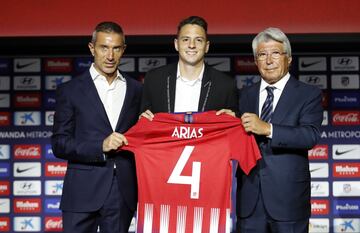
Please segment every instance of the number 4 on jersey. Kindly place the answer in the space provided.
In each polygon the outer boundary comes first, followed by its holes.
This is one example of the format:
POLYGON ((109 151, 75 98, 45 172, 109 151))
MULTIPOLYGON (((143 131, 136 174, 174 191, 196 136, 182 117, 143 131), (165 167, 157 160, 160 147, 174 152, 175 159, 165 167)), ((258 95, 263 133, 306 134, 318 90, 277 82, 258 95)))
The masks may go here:
POLYGON ((201 166, 201 162, 193 162, 192 165, 192 175, 190 176, 182 176, 181 174, 189 158, 195 147, 196 146, 185 146, 185 147, 181 154, 179 159, 176 164, 167 182, 167 183, 176 184, 186 184, 191 186, 191 191, 190 198, 193 199, 198 199, 199 197, 199 188, 200 180, 201 166))

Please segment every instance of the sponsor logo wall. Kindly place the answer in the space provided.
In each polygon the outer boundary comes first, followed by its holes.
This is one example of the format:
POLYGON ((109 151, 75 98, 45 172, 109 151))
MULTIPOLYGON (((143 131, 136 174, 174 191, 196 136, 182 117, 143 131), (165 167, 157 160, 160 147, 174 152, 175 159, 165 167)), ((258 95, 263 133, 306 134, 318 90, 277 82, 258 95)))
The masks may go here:
MULTIPOLYGON (((61 212, 59 208, 64 176, 66 172, 66 162, 55 158, 52 152, 50 143, 55 103, 55 91, 57 86, 76 77, 76 75, 89 69, 93 58, 86 56, 75 57, 26 57, 0 58, 0 227, 0 232, 62 232, 61 212)), ((311 198, 312 216, 309 227, 309 232, 360 232, 360 99, 359 56, 342 54, 310 55, 298 55, 294 54, 291 74, 303 82, 319 87, 323 93, 324 120, 321 130, 321 139, 318 145, 309 151, 309 168, 311 172, 311 198)), ((209 56, 205 59, 207 64, 233 76, 239 89, 251 85, 260 80, 253 58, 250 54, 225 55, 209 56)), ((123 58, 119 67, 123 71, 142 81, 146 72, 151 69, 176 61, 177 56, 133 56, 123 58)), ((129 231, 134 231, 134 220, 129 231)))

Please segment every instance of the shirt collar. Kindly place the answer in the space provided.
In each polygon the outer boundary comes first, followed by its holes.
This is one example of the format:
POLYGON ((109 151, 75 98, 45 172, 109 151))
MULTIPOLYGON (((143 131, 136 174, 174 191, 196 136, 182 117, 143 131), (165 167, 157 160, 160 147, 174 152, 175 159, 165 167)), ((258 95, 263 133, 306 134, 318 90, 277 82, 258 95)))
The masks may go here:
POLYGON ((179 63, 178 62, 177 69, 177 76, 176 74, 177 79, 180 79, 185 82, 191 84, 189 83, 194 84, 196 84, 194 83, 200 82, 202 81, 205 68, 205 64, 203 64, 202 69, 198 77, 194 80, 188 80, 186 77, 182 76, 181 76, 179 63))
MULTIPOLYGON (((94 66, 94 64, 93 62, 89 70, 91 76, 93 81, 94 81, 98 78, 102 78, 106 80, 106 78, 97 71, 94 66)), ((123 77, 119 71, 118 69, 117 71, 117 75, 115 79, 116 80, 125 81, 125 78, 123 77)))
POLYGON ((282 91, 284 88, 286 84, 290 78, 290 74, 288 72, 286 75, 277 82, 274 84, 270 85, 267 83, 262 79, 261 80, 260 88, 260 92, 264 91, 267 86, 272 86, 282 91))

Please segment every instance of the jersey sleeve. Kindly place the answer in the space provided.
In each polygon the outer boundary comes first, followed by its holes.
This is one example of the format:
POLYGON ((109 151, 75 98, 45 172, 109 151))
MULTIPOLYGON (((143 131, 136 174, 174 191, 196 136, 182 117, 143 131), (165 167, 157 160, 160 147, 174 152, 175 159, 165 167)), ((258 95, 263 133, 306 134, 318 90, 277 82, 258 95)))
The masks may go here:
POLYGON ((255 139, 253 135, 246 133, 242 125, 237 126, 228 131, 229 145, 231 154, 231 158, 237 160, 241 169, 243 170, 245 174, 249 174, 252 168, 256 166, 257 160, 261 159, 261 155, 257 144, 255 139))

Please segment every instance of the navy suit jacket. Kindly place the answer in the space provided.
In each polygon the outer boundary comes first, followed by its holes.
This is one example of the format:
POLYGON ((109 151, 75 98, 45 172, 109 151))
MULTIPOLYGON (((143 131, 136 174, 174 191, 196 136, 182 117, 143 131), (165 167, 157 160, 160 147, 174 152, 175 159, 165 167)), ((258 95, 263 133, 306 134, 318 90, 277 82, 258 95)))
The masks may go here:
MULTIPOLYGON (((68 164, 67 170, 64 181, 61 205, 61 209, 65 211, 78 212, 89 212, 99 210, 104 203, 110 189, 112 181, 114 168, 114 163, 116 163, 120 192, 123 193, 119 196, 124 198, 130 209, 136 210, 137 196, 137 188, 135 166, 133 155, 129 152, 124 151, 116 153, 108 153, 105 161, 102 150, 103 140, 113 132, 105 110, 89 72, 88 71, 76 78, 59 86, 56 95, 56 109, 53 128, 52 143, 53 152, 56 157, 67 160, 68 164)), ((141 95, 141 84, 129 77, 123 74, 126 81, 127 88, 124 102, 116 128, 116 132, 123 133, 136 123, 139 115, 139 111, 141 95)))
MULTIPOLYGON (((177 62, 169 65, 164 66, 152 70, 147 73, 144 80, 144 87, 141 104, 141 113, 148 109, 154 113, 163 112, 174 113, 175 97, 177 73, 177 62)), ((237 90, 235 80, 229 76, 205 64, 205 68, 203 76, 199 102, 198 111, 204 111, 225 109, 230 109, 237 113, 238 99, 237 90)))
MULTIPOLYGON (((321 91, 316 87, 301 82, 292 77, 287 82, 272 116, 273 134, 271 139, 261 136, 255 136, 262 155, 262 159, 258 161, 256 168, 247 176, 238 169, 237 178, 238 182, 237 199, 237 213, 238 217, 248 217, 255 208, 258 198, 260 185, 265 207, 272 218, 281 221, 291 221, 308 218, 311 214, 310 197, 310 177, 308 155, 308 150, 317 144, 320 134, 319 128, 321 125, 323 114, 321 103, 321 91)), ((259 115, 258 111, 260 82, 252 86, 245 88, 240 91, 239 107, 240 113, 249 112, 259 115)))

